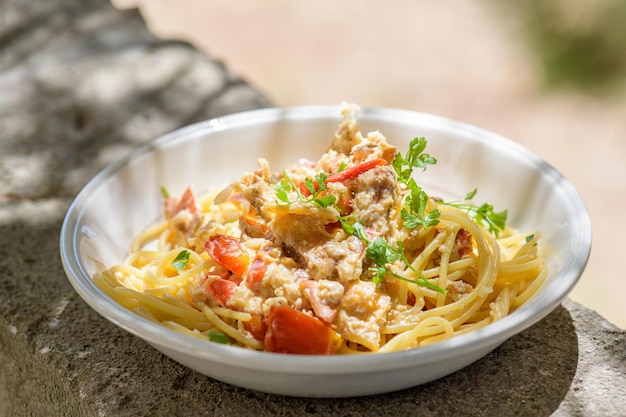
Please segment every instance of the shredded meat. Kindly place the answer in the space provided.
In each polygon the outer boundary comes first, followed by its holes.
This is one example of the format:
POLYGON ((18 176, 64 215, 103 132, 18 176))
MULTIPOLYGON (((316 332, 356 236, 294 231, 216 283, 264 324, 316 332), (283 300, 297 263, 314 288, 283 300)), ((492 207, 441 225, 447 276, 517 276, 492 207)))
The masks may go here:
POLYGON ((399 212, 402 202, 400 198, 400 190, 397 182, 395 178, 395 172, 391 166, 390 165, 380 166, 368 171, 358 177, 352 189, 354 193, 354 199, 352 205, 355 215, 359 222, 364 225, 372 237, 384 236, 385 237, 389 235, 391 231, 390 226, 390 218, 394 217, 394 212, 399 212))
POLYGON ((380 334, 381 327, 384 325, 385 317, 391 306, 391 300, 389 296, 376 291, 376 286, 371 282, 359 281, 348 289, 341 302, 340 308, 335 322, 338 330, 346 340, 361 344, 372 350, 378 350, 381 341, 380 334))
POLYGON ((457 233, 455 241, 453 248, 451 252, 451 256, 450 260, 452 261, 460 259, 468 255, 472 252, 473 248, 473 239, 471 234, 465 229, 461 228, 457 233))

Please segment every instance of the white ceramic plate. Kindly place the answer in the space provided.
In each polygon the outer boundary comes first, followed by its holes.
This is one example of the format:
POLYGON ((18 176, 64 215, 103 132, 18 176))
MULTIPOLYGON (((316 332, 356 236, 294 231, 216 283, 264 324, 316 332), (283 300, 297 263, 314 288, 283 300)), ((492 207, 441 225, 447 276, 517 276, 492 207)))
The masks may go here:
POLYGON ((477 360, 511 337, 540 320, 557 307, 575 285, 584 270, 591 248, 591 223, 584 204, 572 185, 557 171, 523 147, 507 139, 479 128, 431 115, 395 109, 361 109, 359 120, 363 132, 379 130, 404 153, 412 137, 423 136, 428 140, 427 152, 439 160, 420 177, 420 184, 432 195, 460 198, 476 187, 480 200, 492 202, 497 210, 509 209, 509 224, 522 230, 542 230, 542 245, 550 248, 548 255, 551 272, 540 293, 511 315, 483 329, 426 347, 388 354, 320 357, 266 353, 207 342, 183 335, 139 317, 107 297, 90 279, 100 268, 121 262, 127 254, 130 240, 163 212, 160 186, 164 185, 174 194, 179 194, 190 184, 198 190, 226 184, 255 169, 258 157, 265 157, 276 170, 303 157, 315 160, 326 150, 340 121, 340 109, 337 105, 257 110, 228 116, 192 125, 157 139, 103 170, 83 188, 68 211, 61 233, 61 255, 68 278, 81 297, 100 314, 127 331, 143 339, 173 359, 210 377, 236 385, 266 392, 298 396, 323 397, 347 397, 388 392, 421 384, 450 374, 477 360))

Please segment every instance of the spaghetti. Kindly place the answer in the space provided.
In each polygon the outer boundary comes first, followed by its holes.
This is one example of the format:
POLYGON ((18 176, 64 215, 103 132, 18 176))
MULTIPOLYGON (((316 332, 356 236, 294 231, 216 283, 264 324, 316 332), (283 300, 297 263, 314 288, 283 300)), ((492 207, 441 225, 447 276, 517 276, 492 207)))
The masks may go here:
POLYGON ((130 253, 125 261, 93 276, 100 288, 123 306, 148 319, 190 336, 257 350, 301 354, 348 354, 395 351, 423 346, 478 329, 504 318, 534 295, 548 274, 537 244, 541 232, 521 233, 504 225, 506 212, 495 213, 490 205, 474 206, 471 193, 461 202, 445 202, 430 197, 415 182, 412 170, 436 163, 434 158, 424 152, 425 140, 415 138, 405 156, 395 150, 378 131, 362 136, 356 121, 358 107, 345 104, 342 121, 328 151, 317 162, 303 161, 274 173, 266 160, 259 160, 259 168, 220 192, 216 190, 197 197, 190 187, 179 197, 164 195, 164 220, 143 230, 130 245, 130 253))

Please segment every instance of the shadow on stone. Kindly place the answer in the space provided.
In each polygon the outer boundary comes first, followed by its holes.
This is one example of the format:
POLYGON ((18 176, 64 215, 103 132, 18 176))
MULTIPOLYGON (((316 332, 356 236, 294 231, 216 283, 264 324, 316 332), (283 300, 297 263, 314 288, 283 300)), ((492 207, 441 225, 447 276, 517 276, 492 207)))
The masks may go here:
POLYGON ((150 33, 138 12, 117 10, 106 0, 51 0, 44 2, 22 1, 8 2, 5 21, 0 26, 0 90, 2 94, 0 105, 0 154, 4 159, 0 167, 0 199, 37 199, 71 197, 101 168, 118 159, 140 144, 185 125, 230 113, 270 106, 269 101, 253 88, 229 72, 222 63, 210 58, 185 42, 159 39, 150 33))

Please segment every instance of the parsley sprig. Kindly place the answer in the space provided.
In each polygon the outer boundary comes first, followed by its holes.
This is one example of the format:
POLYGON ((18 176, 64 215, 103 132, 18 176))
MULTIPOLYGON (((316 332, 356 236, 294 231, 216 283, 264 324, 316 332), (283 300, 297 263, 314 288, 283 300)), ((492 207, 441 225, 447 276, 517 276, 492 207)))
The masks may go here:
POLYGON ((436 164, 437 160, 429 154, 424 153, 427 143, 426 139, 417 137, 410 141, 409 148, 404 156, 399 152, 397 152, 392 161, 392 165, 398 177, 398 181, 407 185, 415 169, 420 169, 425 170, 427 166, 436 164))
POLYGON ((395 156, 392 162, 395 171, 399 182, 405 185, 410 192, 406 198, 404 206, 401 210, 401 217, 404 222, 404 226, 411 229, 421 226, 425 229, 438 224, 440 214, 439 210, 434 209, 426 213, 426 210, 429 197, 425 191, 418 185, 412 177, 412 173, 416 169, 426 170, 427 166, 436 164, 437 160, 429 154, 424 153, 427 143, 425 138, 416 138, 409 143, 409 148, 404 156, 399 151, 395 156))
POLYGON ((299 188, 283 169, 281 181, 272 187, 276 191, 277 203, 281 205, 289 205, 298 202, 305 203, 311 203, 319 206, 323 208, 328 208, 336 203, 336 198, 331 195, 323 195, 327 189, 326 184, 327 174, 322 172, 316 175, 314 180, 307 177, 304 183, 305 188, 309 191, 310 197, 305 197, 299 188), (290 195, 293 191, 296 195, 295 201, 290 199, 290 195))
MULTIPOLYGON (((426 229, 439 223, 440 212, 437 208, 425 213, 429 196, 414 180, 411 176, 414 169, 419 168, 423 170, 429 165, 436 164, 436 159, 424 152, 427 142, 424 138, 415 138, 411 142, 405 156, 398 152, 392 163, 397 175, 399 182, 405 184, 410 193, 405 200, 405 204, 401 211, 401 217, 404 222, 404 226, 410 229, 421 226, 426 229)), ((492 204, 484 203, 478 206, 470 202, 478 191, 475 189, 466 195, 463 201, 449 202, 442 202, 438 204, 444 204, 464 210, 470 214, 479 225, 498 237, 500 232, 506 228, 507 210, 496 212, 492 204)))
POLYGON ((373 279, 373 283, 379 283, 383 281, 385 275, 388 274, 398 279, 414 283, 418 285, 426 287, 440 293, 445 294, 446 290, 432 283, 425 278, 421 272, 414 268, 406 256, 403 245, 401 241, 396 241, 396 247, 391 246, 384 238, 378 237, 374 241, 369 243, 366 251, 366 255, 376 266, 369 269, 374 274, 373 279), (417 278, 411 279, 397 274, 390 269, 387 265, 400 259, 407 268, 417 275, 417 278))
POLYGON ((435 291, 445 294, 446 290, 428 281, 421 272, 414 268, 406 256, 402 241, 397 241, 395 246, 390 245, 384 238, 378 237, 371 241, 366 237, 365 227, 361 223, 357 222, 351 223, 353 219, 352 216, 339 217, 343 230, 347 233, 355 236, 362 240, 366 245, 366 258, 375 265, 368 269, 373 274, 372 280, 375 284, 379 284, 383 282, 385 276, 389 275, 405 281, 414 283, 418 285, 427 287, 435 291), (395 273, 388 265, 400 259, 407 268, 418 276, 414 280, 395 273))
POLYGON ((401 210, 401 217, 404 222, 404 226, 411 229, 421 226, 425 229, 438 224, 439 222, 440 213, 438 209, 434 209, 426 213, 426 209, 429 197, 425 191, 415 183, 415 181, 411 178, 407 184, 410 191, 410 193, 405 200, 405 205, 401 210))
POLYGON ((399 182, 405 185, 409 191, 409 194, 404 201, 404 207, 399 211, 406 228, 411 229, 421 226, 425 229, 439 224, 439 210, 435 209, 426 213, 426 207, 428 204, 428 195, 415 181, 412 177, 414 169, 424 170, 430 165, 436 164, 437 160, 430 155, 424 152, 427 142, 425 138, 414 138, 409 144, 409 148, 404 156, 399 152, 397 152, 391 163, 396 173, 399 182))
POLYGON ((496 212, 492 204, 484 203, 479 206, 473 204, 471 201, 477 193, 477 189, 475 189, 466 194, 463 201, 451 202, 443 202, 439 203, 455 207, 468 212, 480 226, 485 228, 496 237, 498 237, 500 232, 506 228, 506 222, 508 214, 507 210, 496 212))

